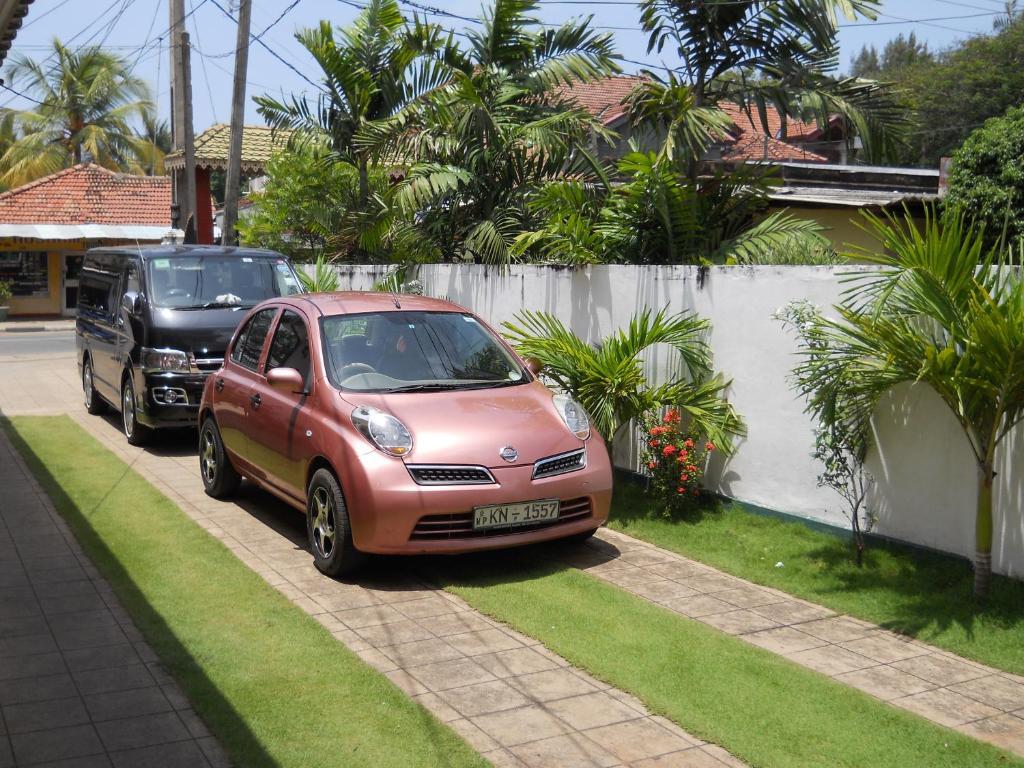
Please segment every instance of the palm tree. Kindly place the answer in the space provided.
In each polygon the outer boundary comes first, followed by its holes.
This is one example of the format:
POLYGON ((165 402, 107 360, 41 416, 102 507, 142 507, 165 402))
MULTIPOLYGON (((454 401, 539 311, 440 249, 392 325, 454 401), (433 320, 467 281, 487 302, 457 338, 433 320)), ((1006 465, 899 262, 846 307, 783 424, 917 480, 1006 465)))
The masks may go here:
POLYGON ((0 158, 1 179, 4 184, 19 185, 82 161, 88 154, 94 162, 113 169, 126 169, 138 158, 141 144, 131 126, 132 120, 145 118, 153 109, 147 84, 132 74, 132 67, 126 60, 94 46, 72 51, 55 38, 50 58, 55 58, 54 63, 38 62, 25 56, 16 56, 7 72, 8 80, 39 103, 31 109, 17 112, 15 118, 20 135, 0 158))
POLYGON ((137 163, 139 172, 145 175, 155 176, 164 174, 164 158, 171 150, 172 146, 170 125, 167 120, 158 119, 155 113, 148 113, 143 116, 141 130, 137 132, 138 156, 137 163))
POLYGON ((498 0, 486 11, 480 28, 470 30, 463 62, 449 65, 446 83, 412 102, 391 119, 367 125, 357 141, 380 157, 404 160, 411 164, 399 200, 448 257, 503 264, 514 258, 512 247, 515 236, 539 221, 528 205, 529 197, 549 181, 591 171, 595 167, 585 150, 593 133, 604 134, 602 126, 577 105, 555 95, 559 86, 616 73, 610 34, 594 32, 588 21, 569 21, 556 28, 543 27, 531 14, 538 8, 536 0, 498 0))
POLYGON ((983 232, 957 212, 947 212, 940 221, 932 210, 920 232, 908 213, 903 221, 888 213, 884 218, 867 216, 868 226, 882 244, 878 252, 857 252, 857 259, 877 265, 880 269, 857 278, 837 308, 838 319, 819 318, 809 330, 809 343, 803 346, 803 360, 794 373, 797 386, 808 399, 810 412, 824 424, 846 419, 856 433, 868 435, 870 418, 881 398, 900 382, 926 383, 939 395, 962 428, 977 464, 975 596, 984 600, 990 587, 993 528, 993 485, 996 453, 1010 432, 1024 417, 1024 283, 1017 268, 1002 262, 999 251, 986 247, 983 232))
MULTIPOLYGON (((692 109, 673 119, 680 124, 694 123, 700 112, 724 103, 738 103, 768 131, 767 108, 774 107, 783 118, 783 131, 787 118, 814 119, 824 125, 832 114, 841 113, 862 138, 867 155, 878 159, 895 150, 908 119, 886 87, 873 81, 832 76, 838 64, 838 23, 840 15, 853 19, 863 15, 873 19, 879 0, 808 0, 804 2, 779 2, 775 0, 641 0, 641 26, 648 34, 648 52, 661 52, 667 45, 681 60, 681 80, 670 74, 667 82, 646 71, 653 83, 640 86, 643 90, 671 91, 683 80, 692 92, 692 109)), ((691 161, 691 176, 696 178, 696 165, 691 161)))
POLYGON ((588 345, 572 333, 555 316, 542 312, 522 311, 513 323, 504 323, 504 331, 522 356, 535 359, 542 364, 545 375, 582 405, 610 446, 632 420, 662 407, 676 407, 688 415, 694 428, 728 453, 732 447, 732 437, 745 433, 742 420, 722 395, 730 383, 718 375, 710 375, 711 358, 706 336, 710 327, 708 321, 689 311, 670 316, 665 310, 654 313, 646 309, 631 319, 628 328, 619 330, 596 345, 588 345), (655 386, 648 383, 643 367, 643 355, 659 344, 668 345, 678 354, 678 372, 665 383, 655 386))
POLYGON ((439 85, 447 75, 447 65, 457 61, 457 53, 450 32, 446 37, 438 27, 414 21, 410 26, 403 16, 396 0, 371 0, 351 25, 336 31, 328 21, 296 33, 296 38, 313 57, 321 70, 322 91, 313 104, 304 95, 278 100, 266 95, 254 97, 259 112, 272 127, 296 131, 296 140, 302 143, 313 142, 326 145, 343 161, 356 166, 359 172, 359 201, 364 205, 370 195, 369 172, 370 155, 366 148, 356 145, 353 139, 368 122, 390 118, 416 96, 439 85))

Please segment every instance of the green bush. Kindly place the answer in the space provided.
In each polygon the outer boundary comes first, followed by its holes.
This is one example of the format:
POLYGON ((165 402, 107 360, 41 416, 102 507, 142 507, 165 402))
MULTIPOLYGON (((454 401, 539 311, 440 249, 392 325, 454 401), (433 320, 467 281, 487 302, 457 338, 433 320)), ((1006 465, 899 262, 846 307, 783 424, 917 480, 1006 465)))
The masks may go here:
POLYGON ((0 281, 0 306, 7 306, 12 296, 11 283, 2 281, 0 281))

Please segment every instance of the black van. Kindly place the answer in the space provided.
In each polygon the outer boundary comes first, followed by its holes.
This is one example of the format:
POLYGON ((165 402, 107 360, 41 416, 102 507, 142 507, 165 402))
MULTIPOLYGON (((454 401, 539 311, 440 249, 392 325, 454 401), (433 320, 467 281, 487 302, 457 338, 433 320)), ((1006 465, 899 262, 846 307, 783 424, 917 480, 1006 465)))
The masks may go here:
POLYGON ((247 310, 264 299, 301 292, 301 285, 288 259, 277 252, 245 248, 190 245, 170 246, 99 248, 88 250, 81 269, 76 334, 77 359, 88 412, 96 415, 109 404, 121 412, 123 431, 130 444, 140 444, 152 428, 193 426, 196 422, 205 376, 221 367, 228 343, 247 310))

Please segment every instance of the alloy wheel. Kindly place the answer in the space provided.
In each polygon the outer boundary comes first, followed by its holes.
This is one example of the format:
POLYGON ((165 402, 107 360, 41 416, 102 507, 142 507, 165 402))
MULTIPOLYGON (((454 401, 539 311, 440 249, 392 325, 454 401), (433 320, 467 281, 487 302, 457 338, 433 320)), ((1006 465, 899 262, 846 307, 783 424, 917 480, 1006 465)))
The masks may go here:
POLYGON ((133 436, 135 428, 135 402, 133 388, 129 382, 124 385, 122 406, 123 426, 125 435, 130 438, 133 436))
POLYGON ((93 378, 91 366, 91 363, 86 363, 83 373, 83 386, 85 401, 85 405, 87 409, 91 408, 92 406, 94 396, 93 387, 93 378))
POLYGON ((215 483, 218 466, 214 438, 211 430, 208 429, 203 432, 202 439, 200 461, 202 471, 204 479, 209 485, 215 483))
POLYGON ((335 550, 335 523, 333 503, 329 492, 326 488, 318 487, 314 492, 312 500, 313 504, 312 512, 313 516, 312 531, 313 544, 321 558, 329 559, 335 550))

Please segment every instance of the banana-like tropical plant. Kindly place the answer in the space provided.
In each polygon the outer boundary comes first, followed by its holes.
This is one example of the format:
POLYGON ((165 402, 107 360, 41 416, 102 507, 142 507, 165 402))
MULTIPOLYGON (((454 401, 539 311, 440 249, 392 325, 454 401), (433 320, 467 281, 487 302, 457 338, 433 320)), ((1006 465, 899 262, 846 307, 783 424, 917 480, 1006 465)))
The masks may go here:
POLYGON ((633 317, 629 325, 592 346, 580 339, 554 316, 543 312, 523 311, 512 322, 504 324, 504 332, 522 356, 540 361, 545 375, 558 387, 570 394, 587 410, 595 427, 611 445, 631 421, 649 412, 665 407, 676 407, 689 416, 694 427, 727 453, 731 452, 733 438, 744 433, 743 421, 723 395, 730 382, 719 375, 711 375, 711 356, 706 337, 710 327, 708 321, 689 311, 670 316, 665 309, 656 313, 647 308, 633 317), (666 345, 678 354, 678 372, 663 384, 650 384, 643 368, 643 357, 656 345, 666 345))
POLYGON ((902 219, 894 215, 868 216, 866 227, 881 243, 878 252, 858 251, 855 258, 876 265, 879 269, 852 277, 852 286, 837 307, 837 319, 820 318, 805 332, 811 343, 804 345, 802 363, 793 371, 798 388, 808 399, 810 413, 826 424, 842 417, 864 435, 879 400, 900 382, 928 384, 939 396, 959 423, 976 461, 978 486, 975 510, 975 596, 985 599, 990 585, 993 530, 993 484, 997 451, 1015 426, 1024 421, 1024 285, 1018 268, 1009 264, 1007 255, 985 245, 983 233, 958 212, 948 212, 941 218, 929 210, 923 229, 917 227, 908 212, 902 219))
POLYGON ((568 21, 558 27, 545 27, 533 15, 539 4, 534 0, 494 0, 480 27, 469 30, 464 62, 450 67, 446 83, 416 99, 390 119, 367 123, 355 142, 380 158, 409 163, 410 168, 399 198, 404 209, 450 259, 465 259, 505 265, 514 258, 514 237, 541 221, 528 205, 530 196, 547 182, 575 174, 590 175, 595 164, 586 151, 593 134, 607 135, 602 124, 577 105, 557 95, 559 86, 616 73, 610 34, 595 32, 588 21, 568 21))
MULTIPOLYGON (((768 133, 768 107, 774 107, 783 118, 783 132, 787 118, 812 119, 824 125, 834 113, 842 115, 864 143, 866 154, 877 161, 895 152, 909 125, 905 109, 901 109, 889 87, 870 80, 835 77, 838 66, 838 25, 841 18, 874 17, 881 3, 877 0, 810 0, 799 2, 779 2, 775 0, 641 0, 641 26, 648 35, 648 52, 662 52, 667 45, 679 58, 681 76, 692 91, 692 108, 705 109, 726 103, 740 104, 768 133)), ((657 91, 673 90, 674 76, 662 82, 655 73, 647 72, 653 82, 640 88, 656 100, 657 91)), ((696 178, 696 165, 690 164, 690 178, 696 178)))
POLYGON ((87 154, 98 164, 116 170, 127 170, 148 157, 146 139, 138 136, 130 127, 134 120, 147 118, 153 111, 149 88, 143 80, 134 76, 129 61, 94 46, 73 50, 54 39, 51 65, 20 55, 14 56, 6 76, 9 82, 31 95, 38 103, 32 109, 13 113, 17 134, 0 159, 0 181, 7 186, 16 186, 83 161, 87 154))

